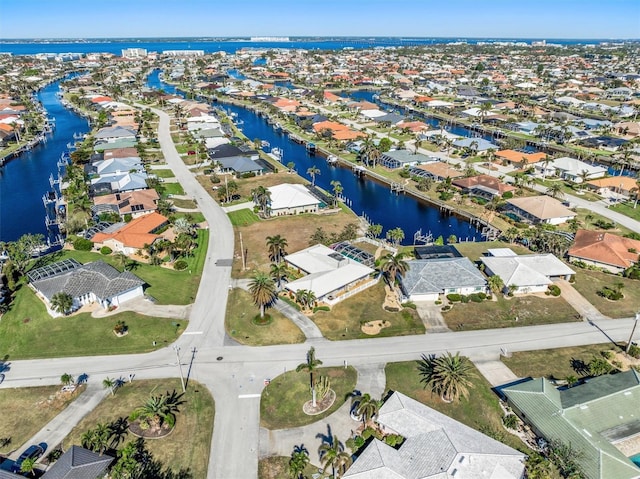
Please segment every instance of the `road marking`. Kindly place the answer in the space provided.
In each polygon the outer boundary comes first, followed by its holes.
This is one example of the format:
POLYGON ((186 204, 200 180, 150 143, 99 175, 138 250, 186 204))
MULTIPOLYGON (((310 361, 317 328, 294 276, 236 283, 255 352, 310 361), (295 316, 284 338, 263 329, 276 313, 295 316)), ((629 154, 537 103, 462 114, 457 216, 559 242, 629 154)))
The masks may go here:
POLYGON ((191 332, 184 332, 183 335, 199 335, 203 334, 203 331, 195 331, 191 332))
POLYGON ((257 398, 261 397, 261 394, 242 394, 237 396, 239 397, 237 398, 242 399, 253 398, 257 398))

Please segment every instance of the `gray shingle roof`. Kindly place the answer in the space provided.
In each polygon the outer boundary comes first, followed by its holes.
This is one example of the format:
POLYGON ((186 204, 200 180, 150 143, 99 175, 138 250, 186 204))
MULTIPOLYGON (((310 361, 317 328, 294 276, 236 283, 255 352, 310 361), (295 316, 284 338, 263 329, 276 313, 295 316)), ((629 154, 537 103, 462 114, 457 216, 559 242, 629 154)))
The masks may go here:
POLYGON ((113 459, 111 456, 101 455, 92 451, 74 445, 58 459, 50 469, 43 475, 43 479, 95 479, 103 476, 113 459))
POLYGON ((465 287, 486 287, 486 279, 468 258, 443 258, 408 261, 409 269, 402 280, 403 288, 406 294, 444 293, 447 289, 465 287))
POLYGON ((95 261, 61 274, 50 276, 44 279, 31 282, 31 285, 35 288, 49 300, 58 292, 65 292, 76 298, 89 293, 93 293, 99 298, 104 300, 143 285, 144 281, 128 271, 120 272, 113 267, 102 261, 95 261))
POLYGON ((374 440, 361 454, 344 476, 345 478, 362 479, 445 479, 455 475, 456 479, 479 479, 496 477, 520 479, 524 471, 523 454, 396 391, 385 403, 380 410, 377 422, 384 427, 387 432, 392 431, 401 434, 405 440, 398 450, 391 447, 378 440, 374 440))

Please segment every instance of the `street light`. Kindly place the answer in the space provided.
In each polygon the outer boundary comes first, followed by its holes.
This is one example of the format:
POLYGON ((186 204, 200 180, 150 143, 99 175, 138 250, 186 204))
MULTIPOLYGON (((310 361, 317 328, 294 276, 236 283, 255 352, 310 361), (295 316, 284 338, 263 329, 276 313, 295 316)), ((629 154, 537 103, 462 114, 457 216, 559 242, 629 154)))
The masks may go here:
POLYGON ((627 344, 625 352, 628 353, 632 344, 633 335, 634 335, 638 322, 640 318, 640 312, 636 312, 635 315, 634 324, 627 344))
POLYGON ((178 364, 181 382, 183 393, 186 392, 185 384, 179 354, 180 348, 174 344, 173 349, 175 350, 176 354, 177 364, 178 364))

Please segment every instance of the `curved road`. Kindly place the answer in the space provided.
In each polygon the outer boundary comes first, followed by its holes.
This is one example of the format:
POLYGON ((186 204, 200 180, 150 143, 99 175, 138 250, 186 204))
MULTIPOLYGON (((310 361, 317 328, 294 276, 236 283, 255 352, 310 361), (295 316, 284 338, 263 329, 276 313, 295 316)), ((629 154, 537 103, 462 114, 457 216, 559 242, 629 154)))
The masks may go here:
MULTIPOLYGON (((188 194, 196 199, 210 227, 209 247, 202 278, 187 329, 175 344, 179 347, 184 371, 190 370, 189 377, 204 384, 214 396, 216 409, 208 479, 257 478, 259 428, 259 399, 265 380, 294 368, 303 361, 309 344, 282 345, 256 348, 225 343, 224 319, 229 285, 234 243, 233 230, 227 216, 196 180, 181 160, 171 139, 168 114, 154 109, 160 118, 159 139, 167 162, 188 194)), ((422 353, 442 353, 446 351, 458 351, 475 359, 497 358, 501 350, 520 351, 600 343, 609 340, 622 341, 627 339, 633 323, 632 319, 598 321, 594 323, 582 322, 515 328, 333 342, 313 340, 319 358, 328 366, 338 366, 347 363, 355 366, 418 359, 422 353)), ((178 370, 174 349, 167 347, 149 354, 16 361, 9 364, 1 389, 59 383, 62 372, 87 373, 92 383, 110 377, 134 375, 134 379, 178 377, 178 370)))

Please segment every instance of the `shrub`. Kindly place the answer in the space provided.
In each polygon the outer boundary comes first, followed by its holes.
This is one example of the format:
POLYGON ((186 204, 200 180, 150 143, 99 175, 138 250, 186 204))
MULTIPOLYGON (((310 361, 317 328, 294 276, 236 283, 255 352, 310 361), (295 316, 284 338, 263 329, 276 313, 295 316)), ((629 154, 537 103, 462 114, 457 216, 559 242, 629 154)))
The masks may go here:
POLYGON ((443 312, 449 311, 451 308, 451 306, 450 305, 446 305, 442 307, 441 310, 443 312))
POLYGON ((390 434, 384 437, 384 442, 391 447, 395 447, 401 445, 404 440, 403 436, 396 434, 390 434))
POLYGON ((461 296, 460 294, 455 293, 451 293, 446 296, 449 301, 454 302, 460 302, 462 297, 461 296))
POLYGON ((470 299, 469 298, 468 296, 464 295, 462 295, 461 298, 461 302, 464 303, 468 303, 470 299))
POLYGON ((118 321, 117 321, 113 329, 115 333, 121 334, 127 331, 128 329, 124 321, 120 320, 118 321))
POLYGON ((257 175, 253 172, 247 172, 240 175, 240 178, 251 178, 256 176, 257 175))
POLYGON ((398 174, 400 177, 404 178, 408 178, 410 177, 410 173, 407 169, 403 169, 398 174))
POLYGON ((330 307, 328 306, 318 306, 313 308, 313 313, 315 313, 319 311, 330 311, 330 307))
POLYGON ((552 295, 552 296, 556 297, 560 296, 561 292, 560 288, 557 285, 553 284, 548 286, 548 294, 552 295))
POLYGON ((89 251, 93 248, 93 243, 89 240, 81 237, 74 240, 73 245, 74 249, 80 251, 89 251))
POLYGON ((503 417, 503 423, 505 427, 512 430, 516 430, 518 425, 518 419, 516 415, 514 414, 508 414, 504 416, 503 417))
POLYGON ((478 303, 482 302, 483 300, 484 299, 480 297, 479 294, 473 293, 468 296, 468 298, 471 302, 478 303))
POLYGON ((111 248, 107 246, 104 246, 100 248, 100 253, 103 255, 108 255, 112 253, 112 249, 111 248))
POLYGON ((487 298, 487 294, 482 292, 478 293, 475 293, 477 296, 478 297, 482 300, 488 299, 487 298))
POLYGON ((513 197, 513 192, 509 191, 506 192, 502 194, 502 196, 503 199, 509 199, 513 197))
POLYGON ((410 302, 406 302, 408 303, 403 303, 402 306, 406 308, 415 309, 413 310, 417 309, 417 307, 414 303, 410 302))
POLYGON ((607 299, 614 301, 616 301, 623 298, 623 296, 622 292, 613 288, 606 286, 599 291, 598 292, 599 295, 607 299))
POLYGON ((632 344, 629 349, 628 354, 636 359, 640 359, 640 346, 638 346, 634 344, 632 344))
POLYGON ((174 269, 178 271, 182 271, 188 268, 188 263, 184 260, 179 260, 174 263, 174 269))
POLYGON ((436 300, 435 303, 435 305, 441 305, 442 303, 442 301, 440 300, 436 300))
POLYGON ((604 350, 606 351, 601 351, 601 355, 606 359, 608 360, 612 360, 615 356, 614 352, 609 350, 604 350))

